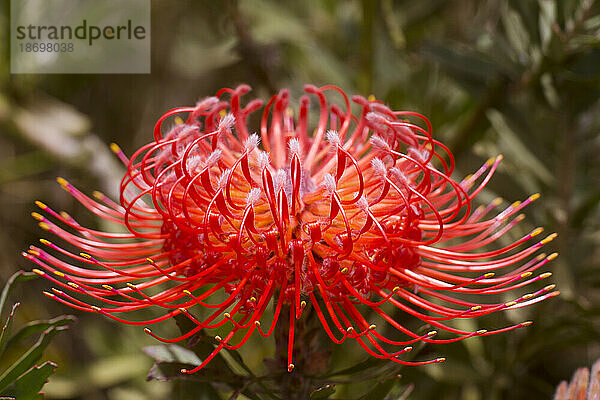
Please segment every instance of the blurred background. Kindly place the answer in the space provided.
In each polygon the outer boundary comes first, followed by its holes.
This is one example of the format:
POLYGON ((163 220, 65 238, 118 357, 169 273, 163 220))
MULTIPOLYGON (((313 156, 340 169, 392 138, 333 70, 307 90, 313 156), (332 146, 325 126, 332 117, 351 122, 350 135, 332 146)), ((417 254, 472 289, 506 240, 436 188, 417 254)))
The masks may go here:
MULTIPOLYGON (((457 178, 472 172, 489 158, 501 153, 506 158, 479 201, 488 201, 501 194, 507 204, 539 191, 542 198, 526 210, 527 219, 519 234, 540 225, 559 234, 549 250, 561 253, 549 268, 563 295, 519 312, 466 322, 468 329, 497 327, 530 318, 536 323, 528 329, 421 350, 420 358, 443 353, 448 362, 428 367, 403 368, 389 397, 414 384, 409 399, 549 399, 559 381, 568 378, 577 367, 589 365, 600 355, 600 0, 306 0, 152 1, 152 74, 143 75, 9 75, 8 0, 0 6, 0 238, 0 281, 2 285, 14 271, 34 267, 19 255, 45 234, 29 216, 37 199, 69 213, 85 226, 103 226, 55 183, 55 176, 65 176, 87 194, 97 189, 114 196, 123 170, 107 148, 114 141, 128 154, 151 140, 153 123, 165 111, 178 105, 190 105, 222 88, 248 82, 262 99, 287 86, 297 99, 305 83, 338 85, 350 94, 374 95, 395 110, 415 110, 431 118, 435 137, 448 145, 457 157, 457 178)), ((145 380, 154 360, 140 349, 156 343, 138 328, 122 326, 94 315, 79 315, 41 294, 50 285, 40 280, 16 284, 10 300, 21 302, 16 324, 73 312, 79 322, 56 337, 43 355, 59 364, 44 390, 48 399, 126 399, 215 398, 195 382, 145 380)), ((248 365, 259 370, 274 345, 258 340, 241 353, 248 365)), ((365 393, 380 382, 375 378, 349 386, 339 383, 332 398, 349 398, 349 393, 365 393)), ((363 360, 360 352, 352 360, 363 360)))

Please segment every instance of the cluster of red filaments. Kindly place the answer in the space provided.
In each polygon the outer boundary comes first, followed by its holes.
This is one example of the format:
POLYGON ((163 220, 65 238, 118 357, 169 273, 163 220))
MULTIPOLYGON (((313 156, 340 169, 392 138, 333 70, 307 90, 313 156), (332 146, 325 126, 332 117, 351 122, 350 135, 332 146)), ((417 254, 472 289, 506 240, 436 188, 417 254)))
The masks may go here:
POLYGON ((125 233, 107 233, 83 227, 64 212, 57 212, 38 202, 45 215, 34 213, 42 227, 85 253, 74 254, 43 238, 44 249, 32 246, 26 256, 42 268, 34 270, 70 292, 55 288, 47 295, 72 307, 101 314, 127 324, 152 325, 182 313, 197 326, 180 337, 165 339, 146 329, 147 333, 166 343, 182 341, 204 329, 216 329, 224 336, 216 336, 218 344, 202 364, 183 373, 198 372, 222 349, 239 349, 255 332, 268 338, 279 323, 289 324, 288 369, 293 370, 294 323, 310 303, 334 343, 353 338, 371 355, 403 364, 425 364, 444 360, 405 362, 401 357, 414 342, 443 343, 506 331, 531 324, 526 322, 493 331, 464 331, 447 324, 455 318, 471 318, 530 305, 557 294, 552 284, 508 302, 484 303, 467 300, 470 295, 500 294, 548 277, 551 273, 532 274, 556 256, 536 253, 556 235, 532 241, 542 231, 538 229, 505 246, 492 246, 524 218, 520 211, 539 196, 535 195, 500 210, 502 199, 472 209, 471 204, 495 172, 502 157, 491 159, 472 175, 457 183, 451 177, 455 164, 450 150, 432 137, 430 121, 418 113, 393 111, 375 99, 347 95, 336 86, 306 86, 296 113, 291 109, 289 91, 284 89, 264 104, 261 100, 241 101, 251 88, 243 84, 235 89, 224 89, 190 107, 172 109, 158 120, 152 141, 127 158, 117 146, 112 147, 127 167, 118 204, 97 191, 91 199, 62 178, 58 182, 88 209, 103 219, 122 225, 125 233), (453 336, 437 340, 435 331, 421 334, 397 321, 397 309, 453 336), (125 320, 119 314, 157 306, 166 310, 160 317, 142 321, 125 320), (400 332, 391 338, 366 319, 364 311, 400 332), (262 109, 259 132, 251 134, 246 125, 250 115, 262 109), (289 321, 279 321, 283 307, 289 308, 289 321), (170 130, 162 127, 169 118, 174 121, 170 130), (309 118, 316 107, 319 121, 309 118))

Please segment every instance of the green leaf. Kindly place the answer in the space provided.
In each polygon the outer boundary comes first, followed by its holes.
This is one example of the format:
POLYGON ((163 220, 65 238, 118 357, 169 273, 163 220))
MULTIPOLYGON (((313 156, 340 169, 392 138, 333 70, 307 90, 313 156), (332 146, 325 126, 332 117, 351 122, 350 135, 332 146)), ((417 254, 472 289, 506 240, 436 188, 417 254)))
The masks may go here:
POLYGON ((55 335, 62 330, 67 329, 68 328, 64 327, 52 327, 43 332, 38 341, 0 376, 0 391, 4 389, 35 364, 41 357, 43 352, 55 335))
POLYGON ((177 345, 170 344, 168 345, 164 345, 148 346, 143 348, 143 352, 150 356, 158 362, 174 362, 196 366, 201 364, 202 360, 192 351, 177 345))
MULTIPOLYGON (((21 328, 7 340, 6 345, 7 348, 18 345, 21 341, 34 334, 40 333, 49 328, 63 326, 70 326, 77 320, 75 316, 71 315, 63 315, 52 319, 46 320, 31 321, 21 328)), ((4 349, 0 346, 0 355, 4 349)))
POLYGON ((13 319, 16 308, 21 304, 17 302, 13 306, 11 312, 8 317, 6 322, 3 327, 1 332, 0 333, 0 354, 4 353, 5 345, 6 341, 9 334, 13 319))
POLYGON ((21 270, 16 272, 9 278, 4 287, 0 296, 0 317, 3 310, 4 305, 12 289, 13 284, 17 282, 23 281, 27 281, 38 277, 38 275, 32 272, 26 272, 21 270))
POLYGON ((530 41, 530 37, 525 27, 521 16, 514 10, 506 6, 502 18, 502 20, 508 40, 518 56, 521 63, 529 59, 529 52, 528 52, 530 41))
POLYGON ((47 361, 40 366, 35 366, 22 375, 6 390, 1 394, 4 396, 12 396, 17 399, 32 400, 43 399, 43 395, 40 392, 42 388, 47 381, 50 375, 54 374, 57 365, 51 361, 47 361))
POLYGON ((398 377, 393 377, 395 378, 388 379, 375 385, 375 387, 366 394, 359 399, 362 400, 383 400, 398 382, 398 377))
POLYGON ((498 132, 503 150, 511 155, 510 159, 519 164, 519 166, 525 170, 529 171, 544 183, 550 185, 554 182, 554 176, 546 167, 543 162, 536 157, 521 140, 511 127, 503 114, 494 109, 489 109, 486 114, 493 128, 498 132))
POLYGON ((324 399, 328 399, 331 395, 335 393, 335 385, 331 384, 329 384, 319 388, 312 392, 311 397, 310 395, 310 400, 324 399))

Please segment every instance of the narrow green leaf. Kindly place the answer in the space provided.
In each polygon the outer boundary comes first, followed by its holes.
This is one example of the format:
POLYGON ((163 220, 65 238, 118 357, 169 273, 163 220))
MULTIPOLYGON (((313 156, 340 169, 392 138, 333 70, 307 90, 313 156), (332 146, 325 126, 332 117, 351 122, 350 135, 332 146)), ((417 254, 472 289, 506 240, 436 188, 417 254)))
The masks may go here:
POLYGON ((38 275, 32 272, 26 272, 21 270, 16 272, 9 278, 4 287, 0 296, 0 317, 3 310, 4 305, 12 289, 13 284, 17 282, 30 280, 38 277, 38 275))
POLYGON ((7 320, 0 333, 0 354, 3 354, 5 348, 5 344, 10 333, 10 329, 12 324, 13 319, 16 308, 21 304, 17 302, 13 306, 11 312, 8 317, 7 320))
POLYGON ((202 361, 194 352, 177 345, 170 344, 168 345, 164 345, 148 346, 143 348, 143 352, 150 356, 158 362, 173 362, 190 365, 200 365, 202 361))
MULTIPOLYGON (((21 328, 6 341, 6 347, 9 348, 18 344, 28 337, 34 334, 40 333, 51 327, 70 326, 77 320, 75 316, 71 315, 63 315, 52 319, 46 320, 31 321, 21 328)), ((3 348, 0 347, 0 353, 2 353, 3 348)))
POLYGON ((327 399, 333 394, 335 393, 335 385, 331 384, 329 384, 319 388, 312 392, 311 397, 310 395, 310 400, 327 399))
POLYGON ((17 399, 34 400, 43 399, 43 395, 40 392, 42 388, 47 381, 50 375, 54 374, 57 365, 51 361, 47 361, 40 366, 34 366, 21 376, 8 388, 1 394, 4 396, 12 396, 17 399))
POLYGON ((62 330, 66 329, 66 327, 52 327, 43 332, 37 342, 0 376, 0 391, 4 389, 35 364, 41 357, 43 352, 57 333, 62 330))
POLYGON ((384 381, 379 383, 371 390, 366 394, 359 399, 362 400, 383 400, 398 382, 398 377, 393 377, 395 378, 388 379, 384 381))

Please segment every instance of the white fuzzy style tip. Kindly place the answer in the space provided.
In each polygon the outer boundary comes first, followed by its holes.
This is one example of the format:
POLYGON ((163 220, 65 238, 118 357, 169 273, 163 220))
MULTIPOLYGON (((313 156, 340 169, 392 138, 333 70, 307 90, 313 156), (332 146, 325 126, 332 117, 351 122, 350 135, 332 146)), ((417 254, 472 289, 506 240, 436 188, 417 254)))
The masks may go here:
POLYGON ((374 147, 378 150, 388 153, 392 150, 391 149, 389 145, 384 139, 377 135, 373 135, 370 139, 371 142, 374 147))
POLYGON ((206 97, 199 100, 196 104, 196 108, 203 109, 209 109, 216 105, 219 101, 220 100, 216 97, 212 96, 210 97, 206 97))
POLYGON ((299 158, 300 154, 300 144, 298 139, 294 138, 290 140, 289 139, 288 145, 289 152, 291 157, 295 156, 293 155, 298 155, 299 158))
POLYGON ((233 126, 235 123, 235 118, 232 113, 228 113, 219 121, 218 128, 220 131, 223 130, 230 130, 233 126))
POLYGON ((227 170, 224 170, 219 179, 219 188, 221 188, 221 189, 225 187, 231 171, 230 169, 225 169, 227 170))
POLYGON ((408 155, 414 158, 422 163, 425 163, 429 158, 430 154, 428 150, 420 150, 417 148, 413 147, 409 147, 408 150, 408 155))
POLYGON ((328 173, 323 176, 323 180, 321 184, 321 185, 327 192, 332 193, 336 190, 336 183, 334 177, 330 174, 328 173))
POLYGON ((335 130, 328 130, 326 133, 326 140, 332 144, 333 145, 340 145, 341 143, 338 132, 335 130))
POLYGON ((258 161, 261 171, 269 165, 270 163, 269 153, 268 153, 264 151, 260 151, 258 157, 258 161))
POLYGON ((390 169, 390 174, 396 179, 400 182, 405 184, 408 183, 408 179, 404 173, 399 169, 397 167, 393 167, 391 168, 390 169))
POLYGON ((283 188, 286 182, 286 174, 284 170, 282 169, 278 169, 275 176, 275 189, 277 193, 282 188, 283 188))
POLYGON ((214 166, 219 160, 220 159, 222 155, 222 151, 220 149, 216 149, 211 153, 206 161, 206 165, 210 167, 214 166))
POLYGON ((248 194, 246 200, 247 204, 251 205, 255 205, 258 200, 260 199, 261 193, 261 189, 259 188, 252 188, 248 194))
POLYGON ((384 163, 381 159, 377 158, 373 158, 371 161, 371 166, 375 173, 380 176, 385 177, 387 173, 387 171, 386 167, 384 163))
POLYGON ((259 136, 255 133, 251 135, 250 135, 246 141, 245 140, 244 146, 249 153, 253 151, 258 145, 260 141, 260 140, 259 136))
POLYGON ((189 157, 188 156, 186 163, 187 170, 191 172, 192 173, 196 172, 198 170, 202 163, 202 157, 198 155, 193 155, 189 157))
POLYGON ((360 197, 357 202, 357 207, 364 211, 368 209, 369 205, 367 200, 364 195, 360 197))
POLYGON ((383 115, 379 113, 371 111, 371 112, 367 113, 366 118, 371 124, 378 125, 387 125, 390 121, 383 115))

